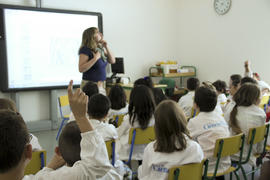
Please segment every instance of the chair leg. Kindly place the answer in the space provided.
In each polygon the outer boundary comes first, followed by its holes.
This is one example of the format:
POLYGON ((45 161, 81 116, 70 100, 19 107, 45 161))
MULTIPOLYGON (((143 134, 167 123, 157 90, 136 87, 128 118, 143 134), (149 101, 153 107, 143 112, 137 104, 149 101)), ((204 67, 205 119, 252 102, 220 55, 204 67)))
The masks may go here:
POLYGON ((252 168, 252 172, 251 177, 252 175, 252 180, 254 180, 255 171, 255 167, 253 165, 252 168))
POLYGON ((240 180, 238 173, 239 172, 234 171, 234 173, 236 177, 237 180, 240 180))
POLYGON ((247 177, 244 169, 242 165, 240 165, 241 170, 244 178, 244 180, 247 180, 247 177))
POLYGON ((59 131, 58 129, 56 140, 58 140, 59 136, 64 124, 65 120, 63 119, 60 126, 59 131))

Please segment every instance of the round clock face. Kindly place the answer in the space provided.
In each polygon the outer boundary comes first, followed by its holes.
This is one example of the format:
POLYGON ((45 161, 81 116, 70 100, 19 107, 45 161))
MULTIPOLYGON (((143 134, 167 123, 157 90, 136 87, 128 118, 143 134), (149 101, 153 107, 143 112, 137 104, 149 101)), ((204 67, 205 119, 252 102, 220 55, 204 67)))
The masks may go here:
POLYGON ((231 6, 231 0, 215 0, 214 3, 214 8, 216 12, 220 15, 222 15, 228 12, 231 6))

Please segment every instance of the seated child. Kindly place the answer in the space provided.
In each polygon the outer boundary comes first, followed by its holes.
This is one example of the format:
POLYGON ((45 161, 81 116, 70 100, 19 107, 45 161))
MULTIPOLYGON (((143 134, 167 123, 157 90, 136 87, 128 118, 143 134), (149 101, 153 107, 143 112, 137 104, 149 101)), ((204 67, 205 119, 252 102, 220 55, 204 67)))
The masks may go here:
POLYGON ((134 87, 138 86, 139 85, 144 85, 150 88, 151 89, 155 88, 154 87, 154 84, 151 78, 147 76, 146 77, 137 79, 134 83, 134 87))
MULTIPOLYGON (((218 94, 218 93, 215 87, 211 82, 207 81, 203 82, 202 83, 203 86, 211 89, 216 92, 217 96, 218 94)), ((215 108, 214 111, 215 111, 223 116, 224 116, 223 109, 222 111, 221 104, 219 103, 217 103, 215 108)))
POLYGON ((107 141, 113 139, 117 139, 118 137, 118 135, 115 127, 111 124, 105 123, 105 120, 108 114, 110 107, 110 101, 109 101, 108 97, 105 96, 101 94, 95 94, 89 99, 88 108, 88 113, 89 119, 93 127, 100 133, 104 140, 105 141, 107 141))
POLYGON ((114 115, 127 114, 128 112, 128 104, 126 99, 126 95, 124 90, 121 86, 117 85, 114 85, 110 90, 108 97, 109 98, 111 103, 111 107, 109 111, 108 118, 108 119, 112 119, 114 115))
MULTIPOLYGON (((241 84, 241 79, 242 79, 241 75, 237 74, 234 74, 230 76, 229 87, 229 93, 230 93, 228 97, 227 98, 227 103, 223 111, 224 112, 224 116, 226 116, 227 112, 231 112, 232 108, 234 107, 235 103, 232 98, 233 96, 237 91, 240 87, 241 86, 240 82, 241 84)), ((227 118, 224 119, 227 120, 227 118)))
POLYGON ((218 96, 218 102, 220 105, 222 109, 223 110, 224 110, 227 102, 227 98, 225 94, 226 92, 226 82, 224 81, 218 80, 214 82, 213 85, 214 86, 215 86, 218 96))
POLYGON ((156 140, 148 144, 144 151, 143 162, 141 166, 139 167, 138 172, 139 179, 143 180, 154 179, 168 179, 168 172, 170 167, 193 163, 200 163, 203 159, 203 152, 199 144, 192 140, 186 127, 187 121, 185 115, 176 102, 169 100, 165 100, 157 106, 154 116, 155 116, 155 128, 156 140))
MULTIPOLYGON (((103 139, 98 132, 94 130, 86 115, 88 98, 79 88, 73 94, 72 89, 72 82, 71 80, 68 90, 69 101, 71 109, 75 117, 78 126, 80 130, 77 129, 68 125, 64 132, 67 133, 65 138, 74 138, 78 141, 78 136, 74 137, 67 132, 67 130, 71 130, 73 132, 81 133, 80 152, 80 160, 74 162, 74 158, 78 158, 78 153, 71 151, 71 148, 65 148, 66 154, 62 154, 60 155, 61 151, 56 150, 56 153, 50 163, 35 175, 25 176, 23 180, 40 179, 47 179, 54 180, 63 179, 67 180, 82 179, 98 179, 104 177, 105 175, 114 179, 122 179, 115 171, 109 161, 105 144, 103 139), (67 154, 72 154, 68 159, 67 154), (63 166, 66 162, 68 166, 63 166), (69 166, 73 164, 70 168, 69 166)), ((24 140, 20 147, 16 149, 16 155, 19 156, 19 163, 14 163, 12 167, 6 166, 6 164, 12 162, 9 158, 7 163, 0 163, 7 167, 10 169, 0 168, 0 179, 15 179, 14 176, 19 174, 23 176, 23 170, 27 163, 31 158, 31 145, 28 144, 28 134, 24 123, 20 123, 22 124, 19 129, 24 129, 24 133, 18 134, 12 131, 0 131, 1 135, 1 146, 2 147, 7 147, 0 155, 8 153, 17 141, 13 141, 11 147, 10 145, 9 141, 5 141, 2 137, 12 137, 17 138, 19 143, 21 138, 24 140), (5 170, 4 174, 1 174, 3 170, 5 170)), ((0 129, 9 127, 13 130, 15 125, 19 127, 20 121, 24 122, 17 118, 13 118, 14 122, 12 126, 7 123, 2 124, 0 120, 0 129)), ((73 149, 73 143, 61 142, 67 145, 72 146, 72 150, 77 149, 78 151, 78 147, 73 149)), ((1 157, 0 161, 3 162, 3 157, 1 157)), ((2 119, 2 115, 0 112, 0 119, 2 119)), ((63 141, 64 136, 60 137, 63 141)), ((0 152, 4 150, 0 148, 0 152)))
MULTIPOLYGON (((90 99, 94 94, 98 94, 99 92, 99 90, 97 84, 91 81, 88 82, 83 86, 82 90, 89 98, 90 99)), ((73 121, 75 121, 75 119, 72 112, 71 111, 70 116, 68 122, 73 121)))
POLYGON ((270 85, 264 81, 262 80, 261 79, 258 73, 254 73, 251 69, 251 65, 250 61, 245 61, 244 65, 245 69, 245 76, 252 78, 256 80, 258 84, 258 86, 263 93, 268 92, 270 91, 270 85))
MULTIPOLYGON (((15 104, 12 100, 3 98, 0 98, 0 110, 5 110, 3 109, 10 110, 16 112, 17 112, 17 109, 15 104)), ((31 137, 30 143, 32 146, 32 150, 35 151, 42 150, 42 148, 39 142, 37 137, 34 135, 30 133, 30 137, 31 137)))
POLYGON ((160 104, 161 102, 168 99, 166 95, 163 93, 162 89, 158 88, 154 88, 152 89, 156 105, 160 104))
MULTIPOLYGON (((258 106, 260 102, 260 95, 261 93, 259 88, 257 85, 250 83, 244 83, 240 88, 233 97, 234 102, 235 100, 235 105, 232 110, 231 112, 226 112, 225 117, 230 119, 226 119, 229 123, 230 131, 232 135, 235 135, 243 132, 246 136, 247 138, 248 136, 248 132, 250 128, 261 126, 265 124, 266 115, 264 111, 258 106)), ((255 145, 252 151, 252 154, 250 158, 250 162, 254 165, 256 165, 256 159, 253 155, 254 153, 258 153, 262 151, 263 147, 263 142, 256 145, 255 145)), ((244 146, 243 159, 245 159, 248 153, 249 146, 246 142, 244 146)), ((235 155, 231 157, 234 160, 238 160, 239 156, 240 155, 235 155)))
MULTIPOLYGON (((192 118, 188 123, 187 127, 189 131, 192 138, 199 143, 204 153, 204 158, 208 158, 209 160, 208 168, 208 172, 213 173, 216 163, 216 158, 213 157, 215 143, 217 139, 222 138, 229 137, 230 133, 229 132, 228 126, 226 122, 222 116, 214 110, 216 106, 217 102, 217 96, 216 92, 212 89, 205 87, 199 87, 195 92, 194 104, 196 108, 199 113, 196 117, 192 118)), ((225 157, 220 159, 219 167, 218 169, 218 173, 224 172, 231 166, 230 157, 225 157)))
POLYGON ((192 117, 192 113, 191 115, 193 105, 194 97, 195 90, 199 87, 200 83, 198 79, 196 78, 189 78, 187 81, 187 88, 189 92, 185 95, 180 98, 178 104, 179 102, 179 104, 187 118, 188 118, 192 117))
MULTIPOLYGON (((124 160, 128 160, 130 151, 130 146, 128 143, 129 134, 129 130, 132 128, 138 128, 145 129, 148 127, 154 126, 154 121, 155 123, 154 116, 155 104, 153 95, 151 89, 143 85, 139 85, 134 87, 131 92, 129 104, 129 111, 128 115, 125 116, 123 122, 117 129, 119 139, 116 142, 116 151, 119 155, 119 159, 124 160)), ((142 160, 143 156, 144 149, 147 145, 135 145, 132 157, 132 160, 142 160)))

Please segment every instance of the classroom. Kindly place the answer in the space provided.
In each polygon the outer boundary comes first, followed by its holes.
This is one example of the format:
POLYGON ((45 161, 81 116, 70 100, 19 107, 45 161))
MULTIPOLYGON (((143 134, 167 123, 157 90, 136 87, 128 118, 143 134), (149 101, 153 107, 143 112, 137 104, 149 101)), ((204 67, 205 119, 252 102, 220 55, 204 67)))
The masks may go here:
MULTIPOLYGON (((171 167, 195 163, 205 167, 205 159, 208 163, 208 174, 204 175, 202 167, 200 179, 230 179, 230 172, 223 176, 217 176, 225 169, 231 166, 232 157, 222 157, 218 169, 214 167, 216 160, 212 158, 215 144, 212 143, 211 158, 206 159, 208 153, 200 143, 199 133, 215 130, 210 137, 222 138, 239 135, 244 134, 247 142, 249 127, 241 128, 243 124, 236 120, 242 117, 255 127, 263 126, 265 131, 263 140, 267 141, 268 117, 270 110, 269 104, 270 82, 269 70, 270 64, 270 35, 270 0, 208 0, 204 1, 188 0, 53 0, 0 0, 0 5, 21 6, 33 8, 44 8, 68 11, 78 11, 100 13, 102 18, 101 38, 108 64, 113 64, 119 57, 123 59, 124 73, 115 75, 122 78, 121 82, 128 85, 114 88, 114 83, 105 83, 97 85, 100 96, 95 95, 88 100, 87 118, 99 119, 98 111, 103 108, 113 109, 112 96, 111 90, 115 88, 125 94, 125 116, 111 115, 113 121, 123 118, 123 127, 108 120, 107 124, 113 124, 114 138, 118 139, 114 144, 113 148, 117 156, 113 165, 110 157, 106 157, 102 165, 103 155, 107 156, 107 150, 103 152, 104 143, 98 143, 92 153, 97 153, 96 160, 100 169, 97 173, 92 163, 87 176, 62 177, 65 179, 123 179, 174 179, 175 174, 171 175, 171 167), (122 142, 129 139, 127 127, 139 128, 155 132, 155 136, 163 136, 156 131, 164 131, 165 127, 171 128, 168 133, 172 133, 173 125, 163 121, 176 118, 179 126, 184 126, 180 133, 182 140, 171 147, 169 141, 160 141, 166 148, 157 145, 153 141, 134 146, 134 154, 129 162, 129 148, 127 153, 123 153, 125 148, 122 142), (165 165, 161 163, 163 156, 158 156, 159 152, 171 153, 169 158, 174 159, 173 154, 180 151, 191 158, 179 158, 179 163, 173 161, 172 165, 165 165), (145 126, 129 117, 136 114, 137 109, 147 114, 142 118, 148 121, 145 126), (202 129, 195 121, 206 116, 211 111, 221 112, 217 119, 214 115, 207 117, 209 122, 202 124, 202 129), (153 89, 161 89, 166 98, 164 102, 158 104, 153 89), (180 104, 186 94, 192 96, 189 112, 180 104), (219 85, 218 79, 226 83, 225 90, 219 92, 219 85), (153 77, 151 70, 158 73, 162 72, 168 76, 153 77), (252 108, 246 111, 255 113, 248 117, 241 106, 252 108), (232 75, 240 75, 239 81, 235 87, 232 75), (251 105, 242 104, 246 97, 250 97, 251 105), (165 73, 167 66, 174 67, 179 67, 170 72, 165 73), (257 117, 264 120, 262 124, 251 121, 257 117), (190 71, 191 67, 191 74, 181 77, 181 71, 190 71), (224 102, 220 101, 219 93, 226 95, 224 102), (190 155, 194 150, 199 154, 195 159, 190 155), (165 79, 174 84, 162 85, 165 79), (152 163, 149 171, 145 162, 152 163), (236 93, 231 93, 233 87, 237 88, 236 93), (224 132, 224 136, 214 133, 218 132, 224 132), (164 129, 157 129, 158 123, 164 129), (211 105, 211 97, 216 99, 211 105), (149 81, 152 88, 147 88, 149 81), (146 153, 150 153, 152 158, 148 157, 146 153), (249 77, 245 85, 245 77, 249 77), (147 103, 147 107, 143 106, 143 102, 147 103), (41 7, 36 7, 39 1, 41 7), (123 177, 126 172, 129 177, 123 177), (96 105, 89 107, 89 103, 96 105), (159 160, 152 160, 157 156, 159 160), (215 106, 220 103, 220 107, 215 106)), ((17 109, 24 121, 29 132, 46 153, 46 162, 44 166, 51 165, 50 161, 55 157, 55 147, 59 145, 59 136, 69 128, 65 126, 59 131, 62 121, 58 97, 68 95, 67 86, 71 87, 70 81, 72 77, 64 83, 65 88, 49 89, 39 89, 16 91, 0 91, 0 99, 11 99, 15 104, 17 109)), ((82 136, 81 146, 87 140, 93 144, 98 135, 93 135, 92 139, 84 134, 81 127, 87 127, 94 131, 86 129, 86 135, 98 131, 98 122, 87 123, 82 120, 78 123, 77 118, 81 112, 78 108, 74 108, 73 117, 69 117, 69 121, 75 120, 78 125, 70 123, 82 136)), ((265 149, 260 151, 262 162, 256 167, 256 159, 251 157, 249 162, 253 160, 253 166, 259 170, 254 173, 254 179, 265 179, 262 168, 270 168, 269 149, 268 143, 261 146, 265 149)), ((64 39, 63 43, 75 48, 74 60, 76 71, 81 77, 85 70, 77 67, 85 55, 91 60, 88 54, 64 39)), ((80 82, 69 94, 70 107, 84 107, 82 101, 77 100, 83 96, 75 88, 80 86, 80 82)), ((236 162, 237 172, 232 172, 232 179, 237 179, 237 175, 242 179, 252 179, 253 174, 244 175, 242 168, 247 172, 252 169, 250 165, 240 165, 236 162)), ((70 29, 62 36, 67 39, 74 30, 70 29)), ((111 76, 113 72, 107 64, 107 78, 111 76)), ((44 178, 47 172, 41 172, 39 179, 44 178)), ((181 179, 196 179, 187 175, 181 179)), ((54 179, 53 173, 46 179, 54 179)), ((82 28, 86 30, 87 24, 83 24, 82 28)), ((66 55, 61 62, 65 64, 66 55)), ((37 53, 37 57, 46 55, 37 53)), ((87 85, 96 88, 95 84, 87 85)), ((81 39, 82 33, 77 34, 81 39)), ((101 58, 105 57, 100 53, 101 58)))

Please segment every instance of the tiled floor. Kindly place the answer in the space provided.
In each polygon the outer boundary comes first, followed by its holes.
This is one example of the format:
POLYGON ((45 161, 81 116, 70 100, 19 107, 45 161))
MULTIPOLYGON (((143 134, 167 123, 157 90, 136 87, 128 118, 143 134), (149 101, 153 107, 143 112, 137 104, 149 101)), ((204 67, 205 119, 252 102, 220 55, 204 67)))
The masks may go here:
MULTIPOLYGON (((57 131, 55 130, 53 131, 46 131, 36 132, 32 134, 36 135, 39 140, 40 143, 44 150, 45 149, 47 152, 47 161, 48 163, 51 159, 54 153, 54 149, 57 145, 56 137, 57 133, 57 131)), ((259 172, 256 172, 255 176, 255 180, 258 179, 259 176, 259 172)), ((247 166, 245 166, 245 169, 247 170, 251 169, 247 166)), ((229 180, 229 176, 225 176, 225 179, 228 180, 229 180)), ((242 180, 243 178, 240 172, 240 179, 242 180)), ((233 175, 233 180, 237 179, 234 176, 233 175)), ((251 179, 250 176, 248 178, 249 180, 251 179)))

